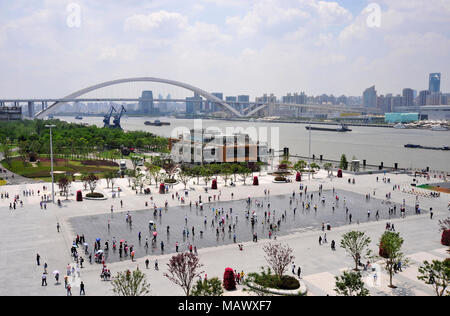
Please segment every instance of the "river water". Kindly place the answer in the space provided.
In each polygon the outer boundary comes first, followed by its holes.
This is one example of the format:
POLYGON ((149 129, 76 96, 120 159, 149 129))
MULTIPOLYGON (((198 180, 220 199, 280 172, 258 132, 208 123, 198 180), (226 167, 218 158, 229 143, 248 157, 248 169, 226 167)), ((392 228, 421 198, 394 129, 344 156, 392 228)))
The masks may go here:
MULTIPOLYGON (((391 166, 399 162, 399 168, 424 168, 429 167, 433 170, 450 171, 450 151, 415 149, 404 148, 404 144, 414 144, 439 147, 450 146, 450 131, 440 132, 428 130, 410 129, 400 129, 352 126, 352 132, 342 133, 319 131, 312 131, 312 137, 311 154, 318 156, 323 155, 324 159, 339 160, 342 154, 346 154, 348 161, 355 157, 360 160, 367 160, 367 164, 378 165, 383 161, 385 166, 391 166)), ((218 128, 225 133, 228 128, 234 128, 238 127, 244 129, 255 128, 259 132, 261 128, 267 128, 267 139, 270 144, 272 132, 279 134, 279 148, 289 147, 291 155, 308 156, 309 146, 309 133, 306 129, 304 124, 286 124, 262 122, 244 122, 213 120, 202 120, 202 128, 208 128, 212 127, 218 128)), ((189 129, 194 128, 194 119, 158 118, 164 122, 170 122, 171 126, 156 127, 143 125, 146 120, 152 121, 156 118, 130 117, 122 119, 122 127, 126 130, 140 130, 154 133, 154 134, 167 137, 172 136, 175 129, 185 128, 189 129)), ((85 117, 82 121, 76 120, 72 117, 58 117, 59 119, 71 122, 81 122, 99 126, 103 126, 102 117, 85 117)))

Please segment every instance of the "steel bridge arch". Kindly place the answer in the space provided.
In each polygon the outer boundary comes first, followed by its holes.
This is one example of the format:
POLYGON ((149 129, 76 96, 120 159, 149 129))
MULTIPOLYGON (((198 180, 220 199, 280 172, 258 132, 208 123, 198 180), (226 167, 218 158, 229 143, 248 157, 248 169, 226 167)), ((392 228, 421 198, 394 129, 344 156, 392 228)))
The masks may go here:
MULTIPOLYGON (((166 84, 183 88, 191 91, 198 94, 203 97, 210 101, 218 104, 233 114, 238 117, 242 117, 243 115, 224 101, 205 91, 201 89, 188 84, 173 80, 150 77, 139 77, 137 78, 132 78, 120 79, 106 82, 91 86, 73 93, 63 98, 64 99, 74 99, 93 91, 110 86, 126 83, 135 82, 153 82, 166 84)), ((45 109, 41 111, 36 114, 36 118, 40 118, 53 109, 62 105, 67 102, 56 102, 45 109)))

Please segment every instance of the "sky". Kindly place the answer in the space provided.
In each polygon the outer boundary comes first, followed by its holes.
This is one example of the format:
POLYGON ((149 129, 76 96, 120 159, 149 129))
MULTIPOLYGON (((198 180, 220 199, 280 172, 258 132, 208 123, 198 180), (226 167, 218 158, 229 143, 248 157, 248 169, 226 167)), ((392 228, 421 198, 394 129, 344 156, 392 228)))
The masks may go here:
POLYGON ((403 88, 427 90, 429 73, 442 72, 442 92, 450 92, 450 0, 353 0, 331 1, 307 0, 93 0, 0 0, 0 98, 62 97, 80 89, 102 82, 116 79, 147 76, 181 81, 211 92, 221 91, 226 95, 248 94, 253 97, 273 93, 279 97, 289 92, 305 92, 309 95, 331 94, 360 96, 365 88, 375 85, 379 94, 400 94, 403 88))

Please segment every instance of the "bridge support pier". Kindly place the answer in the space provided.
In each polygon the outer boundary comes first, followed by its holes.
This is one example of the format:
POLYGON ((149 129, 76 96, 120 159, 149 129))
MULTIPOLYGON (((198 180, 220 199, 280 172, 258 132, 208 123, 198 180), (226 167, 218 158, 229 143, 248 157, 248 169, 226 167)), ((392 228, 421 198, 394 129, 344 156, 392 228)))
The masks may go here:
POLYGON ((28 102, 28 112, 29 118, 34 118, 34 102, 28 102))

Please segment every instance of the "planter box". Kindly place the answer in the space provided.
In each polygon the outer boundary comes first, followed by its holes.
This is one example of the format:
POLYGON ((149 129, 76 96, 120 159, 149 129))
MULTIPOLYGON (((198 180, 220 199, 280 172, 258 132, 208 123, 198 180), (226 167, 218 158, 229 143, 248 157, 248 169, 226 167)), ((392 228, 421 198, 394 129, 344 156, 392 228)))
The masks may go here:
POLYGON ((300 281, 300 288, 299 288, 295 290, 282 290, 269 288, 265 288, 257 284, 249 282, 247 284, 248 287, 267 293, 276 295, 285 296, 306 296, 308 291, 307 287, 304 283, 300 281))

